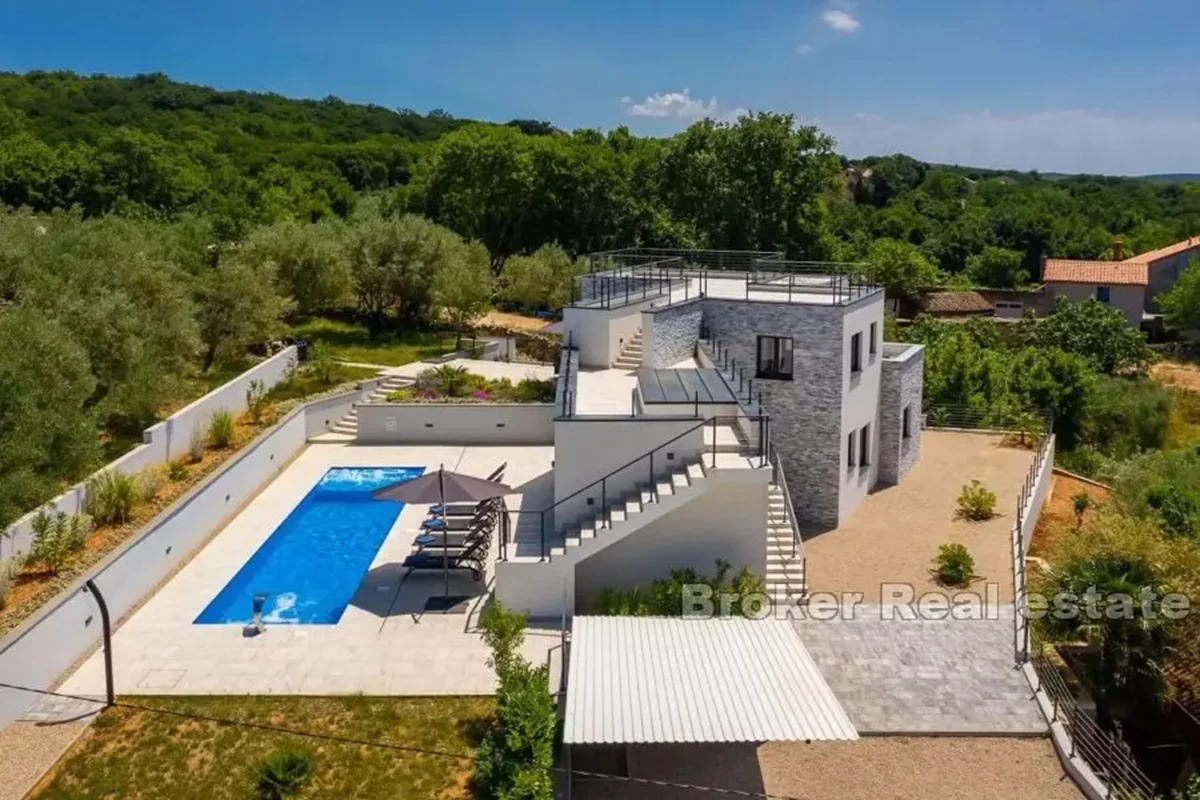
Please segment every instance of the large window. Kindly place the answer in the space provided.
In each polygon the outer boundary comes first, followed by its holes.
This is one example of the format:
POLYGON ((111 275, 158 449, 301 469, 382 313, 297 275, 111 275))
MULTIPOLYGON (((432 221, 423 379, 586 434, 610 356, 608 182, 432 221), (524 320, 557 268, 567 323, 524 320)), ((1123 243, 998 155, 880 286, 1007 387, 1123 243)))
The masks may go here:
POLYGON ((857 373, 862 371, 862 333, 860 332, 852 335, 850 347, 851 347, 851 363, 850 368, 852 373, 857 373))
POLYGON ((1110 287, 1106 286, 1098 286, 1096 290, 1096 298, 1099 302, 1108 304, 1110 301, 1110 287))
POLYGON ((756 378, 791 380, 793 376, 793 341, 792 337, 758 336, 757 343, 757 367, 756 378))
POLYGON ((870 463, 870 424, 862 427, 859 433, 859 452, 858 467, 867 467, 870 463))

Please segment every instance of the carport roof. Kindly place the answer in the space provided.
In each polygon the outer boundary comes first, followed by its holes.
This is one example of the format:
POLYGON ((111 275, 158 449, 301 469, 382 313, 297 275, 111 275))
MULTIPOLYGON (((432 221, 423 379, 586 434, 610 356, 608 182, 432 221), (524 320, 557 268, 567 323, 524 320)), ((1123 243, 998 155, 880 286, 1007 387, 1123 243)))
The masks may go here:
POLYGON ((644 618, 576 616, 573 623, 563 741, 573 744, 747 742, 857 739, 857 732, 808 653, 792 625, 784 620, 644 618))

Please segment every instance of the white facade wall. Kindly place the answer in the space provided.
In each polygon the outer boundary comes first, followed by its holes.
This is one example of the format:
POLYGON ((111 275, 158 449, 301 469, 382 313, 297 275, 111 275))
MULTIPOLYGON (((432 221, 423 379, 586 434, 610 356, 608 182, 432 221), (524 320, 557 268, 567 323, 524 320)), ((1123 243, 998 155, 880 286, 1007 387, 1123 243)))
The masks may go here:
POLYGON ((642 324, 642 312, 654 303, 654 298, 618 308, 608 309, 593 307, 566 306, 563 310, 563 339, 579 349, 580 367, 608 369, 617 358, 624 343, 640 329, 642 324))
MULTIPOLYGON (((1119 310, 1124 314, 1129 325, 1140 329, 1146 300, 1146 287, 1142 286, 1112 285, 1110 289, 1110 299, 1108 305, 1119 310)), ((1096 297, 1098 284, 1091 284, 1047 283, 1048 289, 1058 296, 1062 296, 1071 302, 1079 302, 1096 297)))
MULTIPOLYGON (((94 597, 82 588, 86 577, 92 577, 106 599, 114 626, 140 603, 146 594, 191 557, 239 508, 306 446, 306 409, 300 406, 155 518, 137 534, 49 604, 0 641, 0 681, 42 689, 51 687, 66 670, 98 645, 101 635, 100 615, 94 597)), ((38 698, 28 693, 0 689, 0 728, 15 720, 38 698)))
POLYGON ((843 523, 877 482, 879 474, 879 407, 883 345, 883 297, 881 293, 871 302, 850 307, 842 319, 842 379, 839 451, 840 489, 838 499, 838 524, 843 523), (861 372, 851 372, 852 340, 855 334, 860 334, 861 372), (856 466, 849 467, 849 434, 855 431, 855 444, 859 451, 855 458, 856 466), (862 464, 860 439, 868 425, 868 464, 862 464), (875 326, 874 354, 871 343, 871 324, 875 326))
POLYGON ((766 482, 744 483, 716 483, 692 501, 578 563, 575 569, 576 613, 585 613, 592 608, 601 590, 606 588, 627 590, 637 587, 648 591, 652 580, 666 578, 670 569, 691 567, 704 574, 714 574, 716 558, 730 562, 733 574, 745 567, 762 577, 766 568, 766 540, 767 486, 766 482))
MULTIPOLYGON (((114 470, 127 474, 135 474, 148 467, 179 458, 188 452, 192 430, 197 427, 206 429, 214 412, 223 409, 238 415, 246 409, 246 391, 252 381, 261 381, 265 387, 271 388, 294 369, 297 357, 296 347, 291 346, 252 368, 145 431, 143 444, 103 467, 99 472, 114 470)), ((32 522, 39 509, 35 509, 13 523, 0 539, 0 558, 11 558, 17 553, 28 552, 32 538, 32 522)), ((82 512, 86 499, 86 480, 47 502, 43 507, 73 515, 82 512)))
POLYGON ((556 410, 553 404, 372 404, 357 404, 357 443, 365 444, 551 444, 554 440, 554 421, 556 410))

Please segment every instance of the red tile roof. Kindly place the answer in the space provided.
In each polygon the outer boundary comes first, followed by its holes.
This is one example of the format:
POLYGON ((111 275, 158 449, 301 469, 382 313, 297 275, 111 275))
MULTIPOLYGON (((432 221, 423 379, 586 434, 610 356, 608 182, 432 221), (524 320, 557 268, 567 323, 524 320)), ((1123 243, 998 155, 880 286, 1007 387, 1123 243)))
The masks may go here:
POLYGON ((1146 263, 1140 259, 1136 262, 1089 261, 1054 259, 1048 259, 1044 264, 1043 281, 1047 283, 1065 283, 1107 285, 1148 285, 1148 268, 1146 263))
POLYGON ((1192 237, 1181 242, 1127 259, 1124 263, 1138 262, 1147 264, 1194 249, 1200 249, 1200 237, 1192 237))

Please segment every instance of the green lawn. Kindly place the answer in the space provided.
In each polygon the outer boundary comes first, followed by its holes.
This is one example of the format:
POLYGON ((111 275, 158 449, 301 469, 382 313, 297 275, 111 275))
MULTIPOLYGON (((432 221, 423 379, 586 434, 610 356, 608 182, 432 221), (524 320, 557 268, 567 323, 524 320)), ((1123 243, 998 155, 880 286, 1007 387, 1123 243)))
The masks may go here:
MULTIPOLYGON (((145 800, 218 800, 255 797, 254 769, 268 755, 279 750, 301 750, 313 754, 313 779, 299 797, 308 800, 320 798, 469 798, 470 761, 318 740, 287 734, 118 708, 104 712, 61 761, 47 784, 32 796, 41 800, 76 798, 129 798, 145 800)), ((346 737, 458 753, 471 753, 490 720, 495 702, 491 697, 386 698, 353 696, 332 698, 285 696, 191 697, 138 697, 122 698, 140 705, 346 737)))
POLYGON ((323 381, 317 374, 306 368, 298 369, 291 380, 277 384, 268 394, 269 401, 276 402, 307 397, 351 381, 367 380, 378 376, 378 371, 372 368, 351 366, 337 363, 333 368, 328 382, 323 381))
POLYGON ((376 339, 371 339, 365 325, 317 317, 292 326, 292 336, 326 344, 334 357, 349 361, 390 366, 398 366, 441 355, 454 350, 455 334, 442 332, 414 331, 384 334, 376 339))

